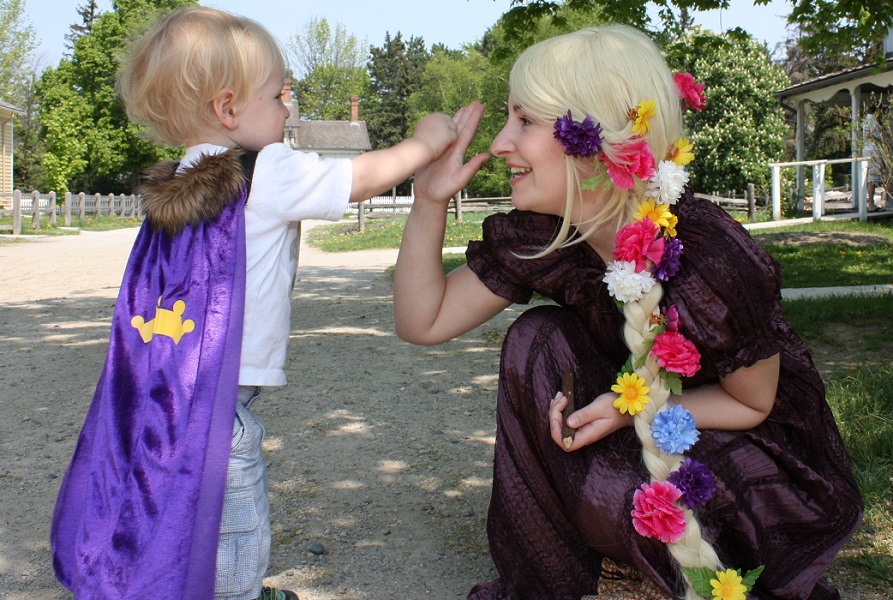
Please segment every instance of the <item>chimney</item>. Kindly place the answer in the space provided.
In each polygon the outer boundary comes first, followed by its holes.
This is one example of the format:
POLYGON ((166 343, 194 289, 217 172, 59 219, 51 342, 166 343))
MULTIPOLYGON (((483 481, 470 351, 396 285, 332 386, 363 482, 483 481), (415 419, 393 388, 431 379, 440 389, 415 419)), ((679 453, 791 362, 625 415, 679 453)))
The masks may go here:
POLYGON ((283 103, 290 103, 292 100, 292 81, 287 79, 283 81, 282 94, 281 98, 283 103))
POLYGON ((358 108, 359 96, 353 95, 350 99, 350 123, 356 123, 359 121, 358 114, 358 108))

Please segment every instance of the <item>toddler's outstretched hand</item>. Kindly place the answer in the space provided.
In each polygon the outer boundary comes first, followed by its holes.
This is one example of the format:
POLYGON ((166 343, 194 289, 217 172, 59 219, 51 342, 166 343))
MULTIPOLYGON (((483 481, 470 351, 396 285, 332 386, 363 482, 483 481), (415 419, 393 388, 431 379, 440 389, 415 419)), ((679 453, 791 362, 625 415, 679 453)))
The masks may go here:
POLYGON ((430 161, 437 160, 444 152, 457 138, 458 128, 451 117, 442 113, 431 113, 419 121, 414 130, 413 138, 428 145, 431 150, 430 161))

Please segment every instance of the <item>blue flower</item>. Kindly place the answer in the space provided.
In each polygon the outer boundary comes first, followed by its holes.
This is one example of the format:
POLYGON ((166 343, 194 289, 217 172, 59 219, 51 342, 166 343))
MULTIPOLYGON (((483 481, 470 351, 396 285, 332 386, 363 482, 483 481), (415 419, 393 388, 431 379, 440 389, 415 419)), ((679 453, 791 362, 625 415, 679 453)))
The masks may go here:
POLYGON ((709 469, 701 463, 692 459, 688 459, 681 464, 678 470, 671 473, 667 480, 678 488, 682 493, 681 502, 692 509, 703 506, 711 498, 715 491, 715 480, 709 469))
POLYGON ((591 116, 587 115, 581 123, 574 122, 572 112, 568 110, 567 116, 559 117, 554 124, 554 137, 563 145, 565 155, 583 158, 593 156, 599 152, 602 144, 602 132, 600 124, 594 122, 591 116))
POLYGON ((694 419, 690 413, 680 405, 673 405, 672 407, 656 414, 651 427, 652 434, 659 449, 666 454, 683 454, 695 444, 699 437, 699 432, 696 428, 694 419))

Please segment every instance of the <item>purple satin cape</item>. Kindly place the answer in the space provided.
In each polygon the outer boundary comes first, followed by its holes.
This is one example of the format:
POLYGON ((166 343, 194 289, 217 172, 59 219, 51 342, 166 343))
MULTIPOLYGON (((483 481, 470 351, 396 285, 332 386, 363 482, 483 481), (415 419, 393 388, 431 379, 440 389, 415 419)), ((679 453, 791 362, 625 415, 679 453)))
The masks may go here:
POLYGON ((50 535, 55 570, 60 582, 74 592, 76 600, 170 598, 213 598, 217 547, 237 395, 245 292, 244 195, 224 209, 217 219, 189 227, 175 236, 153 229, 146 221, 138 234, 124 275, 113 318, 107 359, 57 501, 50 535))

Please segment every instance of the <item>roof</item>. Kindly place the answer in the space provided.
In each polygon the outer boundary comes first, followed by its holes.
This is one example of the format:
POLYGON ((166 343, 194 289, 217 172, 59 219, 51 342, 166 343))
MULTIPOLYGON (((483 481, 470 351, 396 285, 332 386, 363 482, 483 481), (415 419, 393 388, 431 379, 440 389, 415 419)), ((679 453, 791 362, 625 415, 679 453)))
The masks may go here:
POLYGON ((888 60, 885 65, 879 68, 872 65, 864 65, 829 74, 786 88, 775 93, 776 97, 782 101, 786 99, 809 100, 816 102, 828 101, 836 94, 857 85, 859 86, 867 84, 881 88, 885 88, 893 85, 893 60, 888 60))
POLYGON ((291 119, 286 128, 295 128, 295 149, 316 151, 325 150, 344 150, 363 151, 372 149, 365 121, 322 121, 298 120, 296 124, 291 119))
POLYGON ((24 115, 25 113, 23 110, 11 104, 1 101, 0 102, 0 109, 4 109, 15 114, 24 115))

